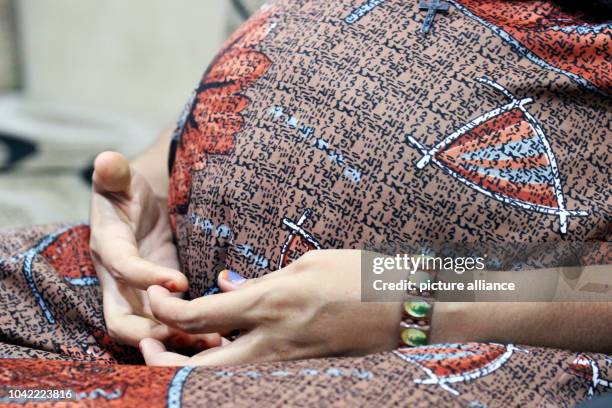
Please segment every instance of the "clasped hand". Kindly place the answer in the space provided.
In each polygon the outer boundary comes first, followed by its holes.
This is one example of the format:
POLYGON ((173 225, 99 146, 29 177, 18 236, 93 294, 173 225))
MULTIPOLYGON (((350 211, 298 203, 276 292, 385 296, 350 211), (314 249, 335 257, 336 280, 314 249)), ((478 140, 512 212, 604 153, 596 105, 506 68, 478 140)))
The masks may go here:
POLYGON ((120 154, 108 152, 98 156, 95 163, 91 210, 91 249, 102 290, 104 316, 109 334, 122 344, 139 346, 148 365, 227 365, 341 355, 358 355, 390 349, 396 346, 400 307, 393 303, 361 303, 360 298, 360 250, 321 250, 309 252, 286 267, 256 279, 244 280, 235 273, 221 272, 218 283, 223 293, 199 298, 189 301, 181 299, 188 286, 187 278, 181 273, 165 206, 155 195, 146 180, 120 154), (231 343, 217 334, 238 331, 241 335, 231 343), (175 351, 189 349, 200 353, 191 356, 183 355, 175 351))
POLYGON ((278 361, 329 356, 361 355, 391 349, 397 344, 400 310, 396 303, 364 303, 360 301, 360 250, 321 250, 309 252, 285 268, 256 279, 244 280, 232 272, 224 271, 219 275, 218 283, 223 293, 199 298, 189 301, 174 297, 166 288, 156 285, 147 288, 151 310, 157 320, 168 326, 193 335, 207 333, 240 331, 240 336, 230 343, 204 351, 191 357, 168 351, 162 342, 152 339, 144 339, 139 345, 148 365, 233 365, 245 363, 278 361))

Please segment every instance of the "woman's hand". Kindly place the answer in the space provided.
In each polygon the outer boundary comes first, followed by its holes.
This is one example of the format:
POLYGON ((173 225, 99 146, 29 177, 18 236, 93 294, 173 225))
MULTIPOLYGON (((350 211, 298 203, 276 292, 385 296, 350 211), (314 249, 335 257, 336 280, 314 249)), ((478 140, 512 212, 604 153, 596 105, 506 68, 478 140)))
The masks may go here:
POLYGON ((193 336, 159 322, 153 318, 145 290, 151 285, 161 285, 172 292, 179 293, 187 289, 187 279, 178 269, 178 260, 166 211, 146 180, 132 169, 126 159, 118 153, 106 152, 96 157, 91 208, 91 235, 90 244, 97 273, 102 287, 104 315, 109 335, 123 344, 135 346, 145 337, 154 338, 171 346, 181 348, 197 345, 199 349, 208 346, 218 346, 221 341, 219 335, 193 336))
POLYGON ((360 355, 392 349, 397 345, 401 311, 398 303, 361 303, 360 250, 320 250, 309 252, 285 268, 257 279, 243 280, 234 273, 222 272, 219 278, 219 285, 225 293, 209 296, 187 301, 173 297, 167 289, 155 285, 148 289, 151 309, 156 318, 170 327, 190 333, 204 333, 225 332, 240 329, 243 335, 229 345, 215 348, 190 357, 166 351, 163 344, 153 339, 145 339, 139 345, 148 365, 229 365, 330 356, 360 355))

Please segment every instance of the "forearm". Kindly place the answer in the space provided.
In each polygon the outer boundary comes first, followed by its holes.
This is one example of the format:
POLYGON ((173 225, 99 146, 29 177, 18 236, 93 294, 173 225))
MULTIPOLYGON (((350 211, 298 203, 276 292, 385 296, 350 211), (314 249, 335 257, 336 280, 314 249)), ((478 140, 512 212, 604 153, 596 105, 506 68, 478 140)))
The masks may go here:
POLYGON ((432 343, 474 341, 512 343, 570 349, 578 351, 587 351, 612 353, 612 302, 568 302, 530 303, 484 302, 464 303, 438 302, 434 310, 432 336, 432 343))
POLYGON ((165 201, 168 193, 168 188, 169 178, 167 165, 167 161, 172 133, 172 129, 170 128, 161 134, 153 144, 130 162, 131 166, 146 179, 151 186, 155 194, 161 201, 165 201))

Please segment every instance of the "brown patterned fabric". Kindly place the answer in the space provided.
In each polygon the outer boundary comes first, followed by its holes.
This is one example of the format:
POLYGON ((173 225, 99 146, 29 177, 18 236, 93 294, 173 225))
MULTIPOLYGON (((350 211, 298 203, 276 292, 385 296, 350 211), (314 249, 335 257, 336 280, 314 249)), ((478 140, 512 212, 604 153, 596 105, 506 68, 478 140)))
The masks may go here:
MULTIPOLYGON (((612 359, 600 354, 586 354, 534 347, 483 343, 445 344, 400 350, 357 358, 333 358, 215 368, 154 368, 142 366, 138 350, 117 345, 105 333, 100 294, 95 277, 90 274, 91 258, 80 255, 87 246, 87 227, 48 226, 0 234, 0 256, 2 260, 0 287, 3 307, 0 311, 0 406, 9 406, 8 389, 55 389, 72 391, 72 403, 78 405, 107 406, 141 406, 198 407, 204 402, 220 406, 286 406, 365 406, 469 406, 506 407, 510 406, 569 407, 591 395, 599 395, 609 390, 612 384, 612 359), (81 275, 73 274, 74 268, 55 268, 58 257, 80 267, 81 275)), ((54 402, 42 400, 35 406, 53 406, 54 402)))
MULTIPOLYGON (((452 1, 447 15, 437 14, 428 33, 420 33, 425 15, 414 1, 392 0, 284 1, 271 2, 232 36, 204 75, 177 126, 170 159, 171 179, 169 207, 183 269, 190 280, 190 297, 215 293, 215 271, 227 266, 250 278, 284 266, 312 248, 359 248, 369 243, 412 242, 421 239, 488 243, 611 240, 612 208, 610 192, 610 65, 610 25, 566 12, 546 1, 515 2, 474 0, 452 1)), ((74 404, 102 406, 312 406, 434 406, 449 407, 568 406, 612 389, 612 358, 603 355, 494 343, 440 344, 355 358, 333 358, 216 368, 145 368, 137 350, 116 344, 106 333, 98 284, 88 248, 89 229, 85 226, 44 226, 0 234, 0 405, 10 403, 10 388, 49 388, 71 390, 74 404)))
POLYGON ((612 57, 606 39, 611 33, 610 25, 588 22, 546 2, 456 1, 447 15, 438 15, 429 34, 420 33, 424 15, 414 3, 402 1, 312 2, 277 2, 255 16, 231 38, 205 74, 186 109, 175 136, 171 158, 170 210, 174 221, 182 264, 191 282, 190 296, 199 296, 214 289, 216 273, 223 265, 251 278, 283 266, 311 248, 358 248, 371 244, 421 241, 509 243, 611 240, 612 204, 610 190, 610 101, 612 57), (562 43, 576 44, 574 65, 558 60, 557 48, 562 43), (420 169, 424 151, 454 136, 451 142, 420 169), (350 24, 363 10, 363 5, 378 5, 350 24))

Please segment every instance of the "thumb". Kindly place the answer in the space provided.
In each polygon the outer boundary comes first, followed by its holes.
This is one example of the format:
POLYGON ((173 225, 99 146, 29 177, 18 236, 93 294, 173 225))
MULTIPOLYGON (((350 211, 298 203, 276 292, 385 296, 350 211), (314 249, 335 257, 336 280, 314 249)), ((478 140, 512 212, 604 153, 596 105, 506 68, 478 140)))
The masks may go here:
POLYGON ((248 287, 255 284, 274 279, 276 279, 296 274, 299 271, 294 262, 288 266, 284 268, 259 277, 247 279, 233 270, 227 269, 221 271, 218 276, 217 282, 220 289, 224 292, 228 292, 248 287))
POLYGON ((107 151, 99 154, 96 158, 94 163, 93 184, 95 190, 100 193, 116 193, 125 194, 127 198, 130 198, 130 188, 132 175, 128 160, 121 153, 107 151))
POLYGON ((234 291, 238 289, 248 281, 246 279, 237 273, 231 270, 227 269, 220 272, 218 276, 218 285, 220 289, 224 292, 234 291))

